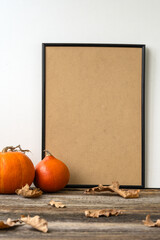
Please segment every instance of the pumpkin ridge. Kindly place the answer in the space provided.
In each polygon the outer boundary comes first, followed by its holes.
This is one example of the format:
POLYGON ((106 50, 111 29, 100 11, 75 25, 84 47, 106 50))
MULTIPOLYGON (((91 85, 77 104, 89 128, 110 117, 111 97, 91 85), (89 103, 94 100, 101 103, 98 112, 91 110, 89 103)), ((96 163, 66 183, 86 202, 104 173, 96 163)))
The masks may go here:
POLYGON ((1 159, 0 163, 1 161, 0 172, 1 172, 0 175, 1 176, 0 179, 0 192, 4 193, 4 181, 3 183, 4 175, 4 168, 3 170, 4 160, 5 160, 3 154, 1 154, 1 159))
POLYGON ((18 159, 21 171, 20 170, 21 174, 21 186, 22 188, 23 180, 23 174, 22 170, 23 172, 21 161, 19 157, 18 158, 18 159))
POLYGON ((53 176, 53 180, 54 184, 57 184, 54 174, 53 174, 52 178, 53 176))

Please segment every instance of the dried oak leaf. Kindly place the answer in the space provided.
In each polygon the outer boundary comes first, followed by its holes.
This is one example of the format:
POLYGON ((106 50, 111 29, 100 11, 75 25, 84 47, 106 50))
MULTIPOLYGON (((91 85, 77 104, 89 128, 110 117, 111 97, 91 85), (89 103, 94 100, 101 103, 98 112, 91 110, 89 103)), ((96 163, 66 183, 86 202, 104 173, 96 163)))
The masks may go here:
POLYGON ((85 215, 86 217, 97 218, 101 216, 107 216, 105 217, 113 216, 117 216, 121 214, 122 214, 124 213, 120 210, 112 209, 104 209, 100 210, 87 210, 85 211, 85 215))
POLYGON ((0 231, 2 229, 6 229, 17 226, 22 225, 22 223, 19 219, 15 220, 11 220, 9 217, 6 222, 6 223, 2 221, 0 221, 0 231))
POLYGON ((60 202, 56 202, 53 200, 52 199, 49 203, 49 205, 53 206, 57 208, 65 208, 66 206, 60 202))
POLYGON ((155 222, 154 222, 150 219, 150 215, 147 215, 146 218, 147 219, 142 221, 144 224, 145 225, 149 227, 160 227, 160 219, 159 219, 155 222))
POLYGON ((46 220, 41 218, 39 217, 41 216, 36 215, 38 216, 31 217, 28 215, 27 217, 23 215, 21 217, 21 221, 27 224, 32 226, 34 228, 45 233, 48 231, 48 224, 46 220))
POLYGON ((17 194, 27 198, 35 198, 41 196, 43 192, 39 189, 37 188, 31 189, 27 183, 25 186, 20 189, 18 189, 15 191, 16 193, 17 194))
POLYGON ((104 186, 101 184, 98 185, 98 187, 91 188, 84 191, 86 192, 83 193, 88 194, 93 194, 97 192, 101 192, 106 191, 114 192, 120 195, 121 197, 126 198, 138 198, 139 196, 140 190, 129 190, 119 189, 119 182, 113 182, 112 185, 108 186, 104 186))

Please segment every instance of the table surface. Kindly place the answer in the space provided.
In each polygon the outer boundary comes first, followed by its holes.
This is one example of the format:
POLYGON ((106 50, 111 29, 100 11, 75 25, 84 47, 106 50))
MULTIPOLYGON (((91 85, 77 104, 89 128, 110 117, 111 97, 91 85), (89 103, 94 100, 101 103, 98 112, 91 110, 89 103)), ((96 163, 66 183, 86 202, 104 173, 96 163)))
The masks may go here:
POLYGON ((48 221, 48 233, 43 233, 38 231, 27 225, 11 228, 7 230, 0 230, 0 238, 3 239, 50 239, 57 240, 64 239, 62 240, 77 239, 93 239, 127 240, 138 239, 149 240, 160 239, 160 228, 156 227, 147 227, 143 225, 142 220, 144 220, 147 214, 151 214, 151 219, 155 221, 160 217, 160 190, 156 189, 157 190, 141 190, 140 197, 136 199, 125 199, 113 193, 105 193, 90 195, 83 194, 83 190, 69 190, 67 189, 54 194, 43 194, 41 197, 33 199, 23 198, 17 195, 0 195, 0 220, 4 221, 8 218, 16 219, 23 215, 30 215, 31 217, 38 215, 48 221), (114 208, 124 210, 124 214, 119 216, 92 218, 87 218, 84 214, 85 210, 96 209, 103 209, 106 208, 114 208), (66 208, 58 209, 47 204, 52 200, 60 201, 66 205, 66 208))

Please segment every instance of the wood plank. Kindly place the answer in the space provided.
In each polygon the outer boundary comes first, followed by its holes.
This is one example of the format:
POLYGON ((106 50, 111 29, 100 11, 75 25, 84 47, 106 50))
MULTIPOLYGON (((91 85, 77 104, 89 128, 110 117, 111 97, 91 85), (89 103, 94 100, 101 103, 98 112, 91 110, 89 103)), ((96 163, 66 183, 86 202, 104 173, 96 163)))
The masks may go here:
POLYGON ((48 233, 42 233, 26 225, 8 230, 0 230, 0 239, 25 239, 55 239, 59 240, 62 239, 66 240, 73 239, 111 239, 109 240, 122 239, 143 239, 145 240, 154 239, 160 240, 160 228, 150 228, 143 225, 142 222, 147 214, 151 214, 152 221, 160 218, 160 190, 141 190, 140 198, 134 199, 123 199, 115 194, 109 193, 90 195, 84 195, 82 190, 78 191, 65 190, 54 194, 43 194, 40 198, 32 199, 23 198, 17 195, 0 195, 0 219, 5 220, 9 217, 13 219, 19 218, 22 215, 39 215, 48 221, 49 231, 48 233), (86 218, 83 212, 87 209, 102 209, 105 208, 115 208, 123 210, 125 214, 115 217, 114 216, 107 218, 103 217, 97 218, 86 218), (63 202, 68 207, 60 209, 57 209, 47 204, 52 199, 63 202))

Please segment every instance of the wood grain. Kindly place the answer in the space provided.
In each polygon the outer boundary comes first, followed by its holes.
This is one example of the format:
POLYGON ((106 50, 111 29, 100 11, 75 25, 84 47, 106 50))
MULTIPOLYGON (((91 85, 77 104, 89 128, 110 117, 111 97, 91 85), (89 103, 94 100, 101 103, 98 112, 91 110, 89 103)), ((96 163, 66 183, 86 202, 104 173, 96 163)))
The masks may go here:
POLYGON ((41 233, 27 225, 7 230, 0 230, 0 239, 16 239, 20 240, 25 238, 28 239, 51 239, 58 240, 62 239, 66 240, 75 239, 97 239, 124 240, 141 239, 145 240, 156 239, 160 239, 160 228, 150 228, 143 225, 142 222, 147 214, 151 214, 151 217, 154 221, 160 217, 160 190, 141 190, 140 198, 136 199, 124 199, 116 195, 111 193, 92 195, 84 195, 82 190, 80 191, 76 190, 67 190, 69 189, 53 194, 43 194, 40 198, 32 199, 28 199, 15 195, 0 195, 0 220, 5 220, 9 217, 13 219, 19 218, 22 215, 26 215, 28 214, 32 216, 39 215, 48 221, 49 230, 48 233, 41 233), (108 218, 102 217, 95 219, 85 217, 84 212, 87 209, 101 209, 104 208, 115 208, 124 210, 124 214, 116 217, 110 217, 108 218), (66 208, 57 209, 49 205, 48 204, 51 199, 61 202, 66 205, 66 208))

